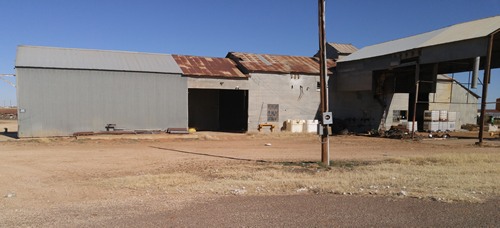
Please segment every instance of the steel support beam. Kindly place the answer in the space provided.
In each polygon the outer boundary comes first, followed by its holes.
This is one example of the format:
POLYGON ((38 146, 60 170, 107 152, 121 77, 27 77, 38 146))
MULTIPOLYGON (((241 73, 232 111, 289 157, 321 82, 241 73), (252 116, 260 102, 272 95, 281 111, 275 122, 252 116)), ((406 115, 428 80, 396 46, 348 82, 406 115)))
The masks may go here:
POLYGON ((420 72, 420 64, 418 60, 417 60, 415 64, 415 97, 413 107, 414 107, 413 109, 412 128, 412 139, 414 139, 416 130, 415 127, 416 118, 417 108, 418 99, 419 95, 419 91, 420 77, 419 78, 420 72))
POLYGON ((485 66, 484 71, 483 86, 481 102, 481 108, 479 124, 479 130, 478 141, 477 143, 480 147, 483 143, 484 134, 483 136, 484 127, 484 123, 486 110, 487 95, 488 91, 488 86, 490 82, 491 70, 491 63, 492 55, 493 43, 495 35, 495 34, 499 32, 499 30, 497 30, 497 31, 491 34, 490 34, 489 38, 488 47, 485 66))

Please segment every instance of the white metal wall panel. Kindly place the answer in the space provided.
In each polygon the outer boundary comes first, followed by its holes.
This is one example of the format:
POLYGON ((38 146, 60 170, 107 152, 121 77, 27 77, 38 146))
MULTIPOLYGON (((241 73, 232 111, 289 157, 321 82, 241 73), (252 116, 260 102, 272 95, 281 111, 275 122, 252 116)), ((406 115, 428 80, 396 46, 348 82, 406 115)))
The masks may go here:
POLYGON ((116 124, 117 128, 132 129, 165 129, 171 127, 187 127, 188 112, 187 103, 187 79, 175 74, 165 74, 78 70, 36 69, 17 68, 19 120, 19 137, 67 136, 79 131, 100 131, 105 130, 105 124, 116 124))

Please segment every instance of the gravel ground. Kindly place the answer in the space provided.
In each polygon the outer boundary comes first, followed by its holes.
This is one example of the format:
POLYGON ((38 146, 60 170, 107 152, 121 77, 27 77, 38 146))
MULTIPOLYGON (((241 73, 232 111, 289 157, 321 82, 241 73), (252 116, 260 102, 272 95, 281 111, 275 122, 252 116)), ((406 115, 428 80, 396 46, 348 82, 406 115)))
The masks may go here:
MULTIPOLYGON (((99 178, 110 178, 162 173, 191 167, 201 172, 209 167, 236 162, 261 160, 272 161, 320 161, 318 137, 311 135, 272 134, 237 134, 200 132, 189 136, 148 135, 132 136, 109 136, 73 138, 31 139, 16 140, 6 136, 6 141, 0 141, 0 227, 200 227, 232 227, 236 226, 265 227, 287 226, 300 227, 365 226, 476 226, 499 227, 499 200, 490 200, 483 204, 473 203, 445 203, 405 198, 397 198, 326 195, 242 196, 221 197, 216 195, 157 193, 124 188, 114 189, 99 185, 99 178)), ((458 152, 463 153, 485 152, 492 153, 498 151, 500 140, 490 138, 491 147, 478 148, 474 146, 474 139, 439 140, 427 140, 419 142, 352 136, 331 137, 331 155, 333 159, 353 159, 376 160, 391 158, 434 155, 440 153, 458 152)), ((12 130, 16 124, 9 123, 12 130)))
MULTIPOLYGON (((451 203, 446 203, 413 199, 400 199, 380 197, 319 195, 298 195, 294 196, 228 197, 198 203, 193 202, 188 206, 178 210, 163 211, 156 213, 141 213, 127 216, 115 215, 110 215, 109 218, 89 223, 80 223, 81 226, 96 227, 498 227, 500 223, 500 200, 493 200, 483 204, 451 203)), ((58 225, 71 226, 75 225, 71 220, 66 223, 59 223, 58 225)), ((55 224, 48 223, 43 225, 51 226, 55 224)))

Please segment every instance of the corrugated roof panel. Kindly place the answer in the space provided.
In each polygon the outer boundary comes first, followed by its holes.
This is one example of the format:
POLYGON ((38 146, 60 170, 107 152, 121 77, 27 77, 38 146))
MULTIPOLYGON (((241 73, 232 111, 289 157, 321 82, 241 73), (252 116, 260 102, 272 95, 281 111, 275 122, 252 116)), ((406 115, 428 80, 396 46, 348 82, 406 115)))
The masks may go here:
POLYGON ((366 47, 338 61, 340 62, 344 62, 380 56, 405 51, 413 49, 426 47, 448 43, 464 40, 479 38, 487 36, 500 28, 500 16, 493 17, 462 23, 418 35, 378 44, 366 47))
POLYGON ((338 61, 339 62, 343 62, 374 57, 379 56, 410 50, 418 47, 435 36, 440 33, 445 29, 438 30, 410 37, 387 42, 375 45, 365 47, 356 52, 353 53, 338 61))
POLYGON ((445 31, 439 34, 421 45, 421 47, 432 46, 440 44, 446 43, 477 38, 484 37, 499 29, 500 29, 500 16, 495 16, 497 17, 493 17, 477 20, 459 24, 448 27, 445 31))
POLYGON ((173 73, 182 74, 181 70, 171 55, 165 54, 159 54, 132 52, 80 49, 30 46, 19 46, 17 50, 16 67, 32 67, 43 68, 66 69, 112 70, 117 71, 144 72, 169 73, 173 73))
POLYGON ((246 78, 247 76, 240 71, 232 60, 225 58, 198 57, 198 56, 172 55, 182 70, 184 75, 188 76, 211 77, 217 77, 240 78, 246 78))
POLYGON ((351 44, 332 43, 331 43, 327 43, 338 51, 338 53, 343 54, 349 54, 353 53, 358 50, 356 47, 351 44))
MULTIPOLYGON (((228 56, 243 66, 247 71, 252 72, 286 73, 318 74, 319 74, 319 63, 317 59, 318 58, 299 56, 271 55, 267 54, 256 54, 236 52, 229 52, 228 56)), ((328 67, 334 67, 336 63, 332 60, 328 60, 328 67)))

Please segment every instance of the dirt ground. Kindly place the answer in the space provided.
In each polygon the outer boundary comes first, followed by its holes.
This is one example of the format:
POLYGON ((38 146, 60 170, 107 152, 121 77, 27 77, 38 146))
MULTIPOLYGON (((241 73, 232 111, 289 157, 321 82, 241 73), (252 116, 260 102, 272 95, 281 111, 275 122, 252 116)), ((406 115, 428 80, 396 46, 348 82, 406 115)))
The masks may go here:
MULTIPOLYGON (((288 162, 301 161, 320 161, 320 143, 317 136, 309 134, 290 134, 276 133, 242 134, 202 132, 189 135, 140 135, 118 136, 92 136, 75 138, 15 139, 4 133, 0 140, 0 226, 42 226, 46 225, 83 226, 107 219, 115 215, 134 217, 141 214, 152 214, 184 208, 194 202, 212 200, 222 196, 201 191, 185 193, 181 190, 174 192, 164 192, 146 188, 118 188, 106 185, 102 180, 130 176, 167 173, 171 171, 196 170, 201 172, 221 166, 253 163, 261 161, 284 161, 288 162), (71 223, 58 223, 62 221, 71 221, 71 223)), ((420 156, 454 152, 500 152, 500 140, 492 138, 486 140, 488 147, 476 147, 474 135, 461 134, 460 139, 410 141, 356 136, 336 136, 330 138, 332 160, 352 159, 367 160, 420 156)), ((10 132, 17 130, 15 122, 2 121, 0 127, 8 127, 10 132)))

